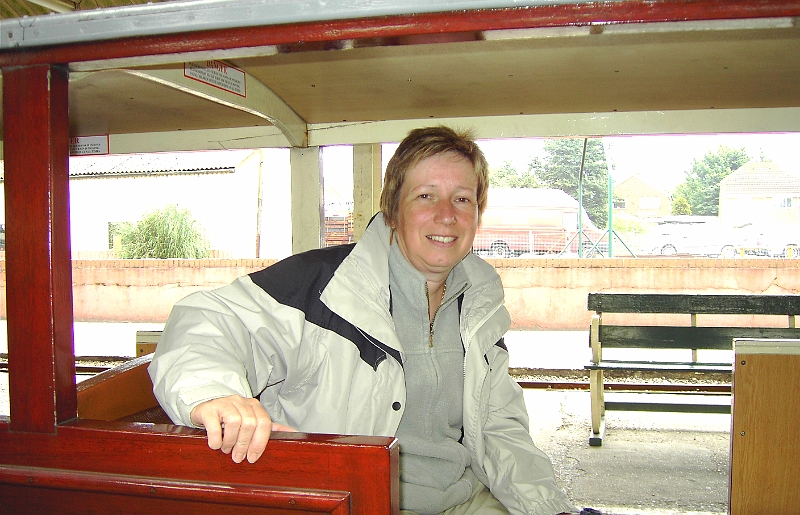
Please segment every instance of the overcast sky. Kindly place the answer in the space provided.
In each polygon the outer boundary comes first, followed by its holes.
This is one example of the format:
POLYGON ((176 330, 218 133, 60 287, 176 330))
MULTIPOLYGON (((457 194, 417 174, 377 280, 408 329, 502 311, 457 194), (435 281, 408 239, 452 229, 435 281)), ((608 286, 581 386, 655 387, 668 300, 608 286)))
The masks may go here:
MULTIPOLYGON (((613 179, 617 184, 637 173, 647 182, 670 193, 676 186, 684 181, 686 171, 691 170, 694 160, 701 160, 709 152, 716 152, 721 145, 736 149, 744 148, 751 158, 759 159, 763 152, 765 158, 781 165, 788 171, 800 171, 800 133, 785 134, 686 135, 668 136, 629 136, 604 138, 608 151, 607 159, 611 162, 613 179)), ((527 170, 527 165, 533 156, 543 156, 544 139, 523 140, 495 140, 479 142, 492 168, 500 168, 507 160, 519 171, 527 170)))
MULTIPOLYGON (((751 158, 759 159, 763 152, 765 158, 781 165, 788 171, 800 172, 800 133, 781 134, 678 135, 674 136, 629 136, 604 138, 612 168, 612 177, 617 184, 637 173, 648 183, 669 193, 685 179, 685 172, 691 170, 694 160, 702 160, 707 153, 717 151, 721 145, 736 149, 744 148, 751 158)), ((479 144, 484 152, 492 169, 501 168, 507 161, 519 171, 527 170, 528 163, 536 156, 543 157, 544 139, 507 139, 503 140, 480 140, 479 144)), ((326 147, 323 151, 326 187, 338 190, 344 195, 352 195, 352 151, 349 146, 337 147, 326 147)), ((397 145, 385 145, 383 155, 384 168, 397 145)))

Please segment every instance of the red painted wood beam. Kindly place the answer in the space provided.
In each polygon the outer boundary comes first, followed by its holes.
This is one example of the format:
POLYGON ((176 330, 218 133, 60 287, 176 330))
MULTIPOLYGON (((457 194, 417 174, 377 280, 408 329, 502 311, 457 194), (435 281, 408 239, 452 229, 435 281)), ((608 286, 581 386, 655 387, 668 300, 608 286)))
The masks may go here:
POLYGON ((227 515, 234 511, 238 515, 262 515, 267 512, 273 514, 299 515, 305 513, 339 515, 350 515, 350 492, 315 489, 302 489, 165 479, 124 474, 101 474, 71 470, 7 465, 0 464, 0 495, 2 495, 4 512, 17 515, 51 513, 63 515, 105 514, 112 515, 131 514, 199 512, 205 515, 227 515))
POLYGON ((529 7, 462 11, 314 22, 308 23, 238 28, 142 37, 23 50, 7 50, 0 54, 0 67, 49 63, 65 63, 225 49, 317 42, 463 33, 509 29, 605 24, 784 17, 800 16, 800 0, 632 0, 626 1, 552 5, 529 7))
POLYGON ((4 477, 3 465, 102 474, 120 474, 149 478, 157 486, 160 477, 176 481, 228 483, 277 487, 350 492, 352 496, 352 513, 360 515, 388 515, 399 513, 399 447, 394 437, 346 436, 297 433, 275 433, 270 441, 263 456, 254 464, 233 462, 229 455, 208 449, 205 431, 188 427, 165 424, 147 424, 78 420, 59 425, 57 435, 10 432, 0 416, 0 493, 3 481, 16 482, 4 477))
POLYGON ((3 69, 3 94, 6 221, 6 289, 11 429, 19 432, 55 433, 57 423, 76 417, 76 392, 74 370, 71 255, 70 248, 68 172, 68 75, 65 69, 47 65, 38 65, 30 67, 3 69))

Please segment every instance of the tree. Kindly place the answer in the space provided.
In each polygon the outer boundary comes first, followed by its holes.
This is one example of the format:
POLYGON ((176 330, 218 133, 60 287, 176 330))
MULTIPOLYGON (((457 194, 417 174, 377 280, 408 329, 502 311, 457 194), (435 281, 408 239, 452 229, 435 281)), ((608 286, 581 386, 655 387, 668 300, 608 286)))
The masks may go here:
POLYGON ((502 188, 535 188, 542 187, 534 174, 532 174, 530 170, 520 173, 506 160, 501 169, 493 171, 489 177, 490 186, 502 188))
MULTIPOLYGON (((579 138, 549 140, 544 146, 547 155, 542 162, 532 162, 528 168, 544 187, 560 189, 578 200, 579 176, 583 151, 584 139, 579 138)), ((583 196, 583 206, 592 222, 599 228, 606 228, 608 220, 608 171, 604 149, 600 139, 588 139, 584 167, 583 196)))
POLYGON ((674 200, 672 204, 671 215, 691 215, 692 211, 688 201, 683 195, 677 195, 674 200))
POLYGON ((166 259, 171 258, 204 258, 208 256, 209 252, 208 244, 199 223, 193 219, 189 211, 173 205, 169 205, 162 209, 151 212, 133 226, 129 224, 120 228, 122 244, 121 257, 129 259, 154 258, 166 259))
POLYGON ((731 173, 750 160, 744 148, 738 149, 732 149, 721 145, 716 152, 709 152, 699 161, 695 159, 691 170, 685 172, 686 180, 676 188, 674 198, 681 196, 686 199, 690 207, 690 212, 696 215, 709 215, 713 216, 718 215, 720 182, 731 173))

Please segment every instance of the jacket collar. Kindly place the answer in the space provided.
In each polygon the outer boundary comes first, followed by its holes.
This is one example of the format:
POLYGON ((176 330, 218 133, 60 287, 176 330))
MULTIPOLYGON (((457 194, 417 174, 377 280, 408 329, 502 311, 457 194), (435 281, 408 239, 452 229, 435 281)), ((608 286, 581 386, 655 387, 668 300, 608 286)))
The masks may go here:
MULTIPOLYGON (((321 300, 333 311, 346 320, 382 343, 402 351, 402 347, 395 333, 393 320, 390 313, 389 273, 390 229, 385 223, 382 214, 378 213, 371 221, 366 231, 347 258, 343 261, 322 293, 321 300)), ((462 306, 461 331, 467 345, 472 341, 475 329, 482 326, 491 318, 495 322, 490 325, 492 335, 487 335, 486 345, 491 346, 509 329, 510 319, 503 305, 503 290, 500 278, 493 267, 470 252, 462 262, 465 272, 471 284, 462 306)))
POLYGON ((321 300, 333 311, 380 342, 399 350, 401 347, 394 330, 394 324, 389 311, 389 246, 390 230, 380 213, 372 219, 365 232, 347 258, 343 261, 322 293, 321 300))

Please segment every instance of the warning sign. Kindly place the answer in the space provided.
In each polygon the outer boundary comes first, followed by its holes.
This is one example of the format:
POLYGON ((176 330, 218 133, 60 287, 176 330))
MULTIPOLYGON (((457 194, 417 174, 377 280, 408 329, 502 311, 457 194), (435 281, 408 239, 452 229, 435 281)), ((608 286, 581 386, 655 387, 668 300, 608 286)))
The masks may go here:
POLYGON ((190 62, 184 63, 184 74, 186 77, 246 98, 246 76, 245 72, 216 60, 206 60, 208 61, 190 62))
POLYGON ((100 135, 98 136, 72 137, 69 141, 69 152, 71 156, 90 155, 104 155, 109 154, 109 135, 100 135))

